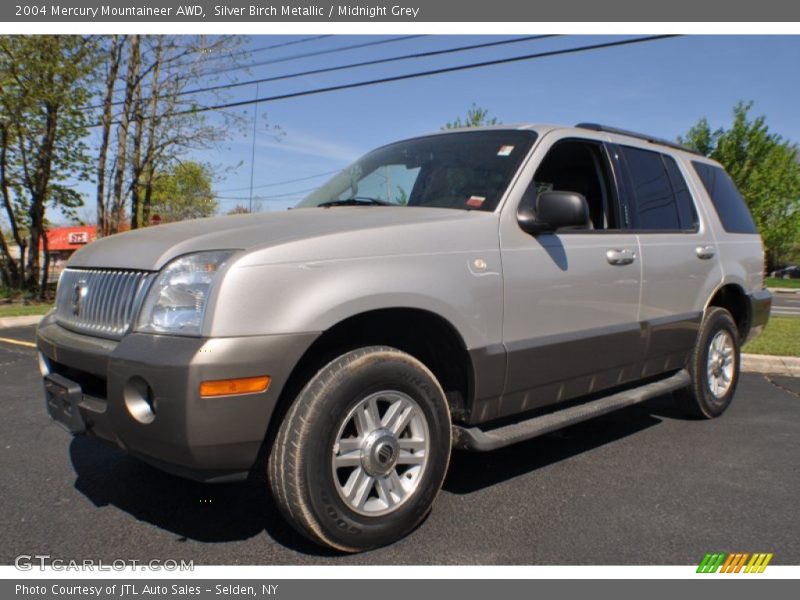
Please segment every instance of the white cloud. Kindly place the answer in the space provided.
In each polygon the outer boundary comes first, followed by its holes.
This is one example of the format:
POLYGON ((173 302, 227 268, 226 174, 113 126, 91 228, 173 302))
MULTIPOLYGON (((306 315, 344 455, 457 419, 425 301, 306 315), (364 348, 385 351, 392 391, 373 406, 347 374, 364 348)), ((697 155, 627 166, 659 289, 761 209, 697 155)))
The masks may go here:
POLYGON ((276 139, 262 134, 257 141, 257 147, 264 148, 308 156, 320 157, 349 163, 359 157, 363 153, 353 148, 335 141, 328 140, 296 130, 287 130, 286 135, 276 139))

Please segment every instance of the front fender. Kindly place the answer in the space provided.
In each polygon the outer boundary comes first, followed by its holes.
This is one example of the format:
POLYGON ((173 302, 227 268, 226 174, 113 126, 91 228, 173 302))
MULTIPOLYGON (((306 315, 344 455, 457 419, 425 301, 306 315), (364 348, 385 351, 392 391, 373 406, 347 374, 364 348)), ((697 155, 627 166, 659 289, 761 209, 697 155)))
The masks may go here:
POLYGON ((372 257, 337 260, 323 260, 278 264, 240 266, 227 272, 210 311, 208 334, 212 337, 314 332, 324 331, 354 315, 385 308, 416 308, 439 315, 453 325, 469 348, 483 347, 501 341, 502 281, 499 251, 461 252, 372 257))

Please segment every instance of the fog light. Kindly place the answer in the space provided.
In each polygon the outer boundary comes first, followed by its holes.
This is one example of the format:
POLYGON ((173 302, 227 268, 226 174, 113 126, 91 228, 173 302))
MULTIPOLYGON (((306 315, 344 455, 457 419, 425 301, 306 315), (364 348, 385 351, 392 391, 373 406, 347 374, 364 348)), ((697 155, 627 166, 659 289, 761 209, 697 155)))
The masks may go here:
POLYGON ((270 382, 270 376, 260 376, 256 377, 229 379, 205 381, 200 384, 200 396, 205 397, 259 393, 266 391, 270 382))
POLYGON ((153 391, 145 380, 139 377, 132 377, 126 384, 124 390, 124 400, 128 411, 132 417, 141 423, 148 424, 154 421, 156 414, 153 391))

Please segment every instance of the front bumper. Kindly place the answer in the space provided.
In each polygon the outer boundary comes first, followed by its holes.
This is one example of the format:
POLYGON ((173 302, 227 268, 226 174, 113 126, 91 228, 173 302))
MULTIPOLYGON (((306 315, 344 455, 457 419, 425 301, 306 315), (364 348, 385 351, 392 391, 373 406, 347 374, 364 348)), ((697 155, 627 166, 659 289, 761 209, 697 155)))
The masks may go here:
POLYGON ((761 334, 769 319, 772 300, 772 295, 767 289, 763 289, 748 295, 750 320, 748 333, 745 341, 753 340, 761 334))
POLYGON ((50 314, 38 326, 37 338, 44 374, 50 373, 60 382, 65 379, 81 386, 78 395, 72 394, 79 415, 73 415, 80 424, 70 428, 76 433, 85 432, 108 441, 164 470, 197 480, 220 481, 245 477, 256 458, 281 391, 294 366, 319 334, 315 333, 225 338, 199 338, 131 333, 118 342, 77 334, 60 326, 50 314), (203 398, 198 394, 201 381, 269 375, 271 380, 266 392, 240 395, 203 398), (148 387, 154 413, 151 423, 138 421, 129 409, 131 396, 142 387, 142 380, 148 387))

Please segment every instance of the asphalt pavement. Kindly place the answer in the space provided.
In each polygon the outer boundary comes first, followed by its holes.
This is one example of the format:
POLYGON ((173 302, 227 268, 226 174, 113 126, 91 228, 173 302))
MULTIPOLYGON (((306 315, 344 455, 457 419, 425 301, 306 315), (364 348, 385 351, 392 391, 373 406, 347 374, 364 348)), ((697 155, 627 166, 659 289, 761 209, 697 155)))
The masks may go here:
MULTIPOLYGON (((796 517, 800 494, 800 386, 797 379, 744 374, 734 403, 722 418, 711 421, 686 420, 667 396, 506 449, 486 454, 454 453, 445 485, 428 519, 407 538, 387 548, 354 556, 323 551, 296 534, 277 514, 261 479, 241 484, 205 485, 169 476, 89 437, 74 438, 48 420, 33 348, 0 341, 0 471, 3 475, 0 497, 0 564, 10 564, 18 554, 47 554, 60 559, 185 559, 200 564, 697 564, 707 552, 773 552, 773 564, 800 564, 800 520, 796 517)), ((33 341, 33 327, 0 330, 1 338, 33 341)))
POLYGON ((771 310, 771 315, 795 317, 800 317, 800 292, 791 293, 781 292, 774 292, 771 310))

